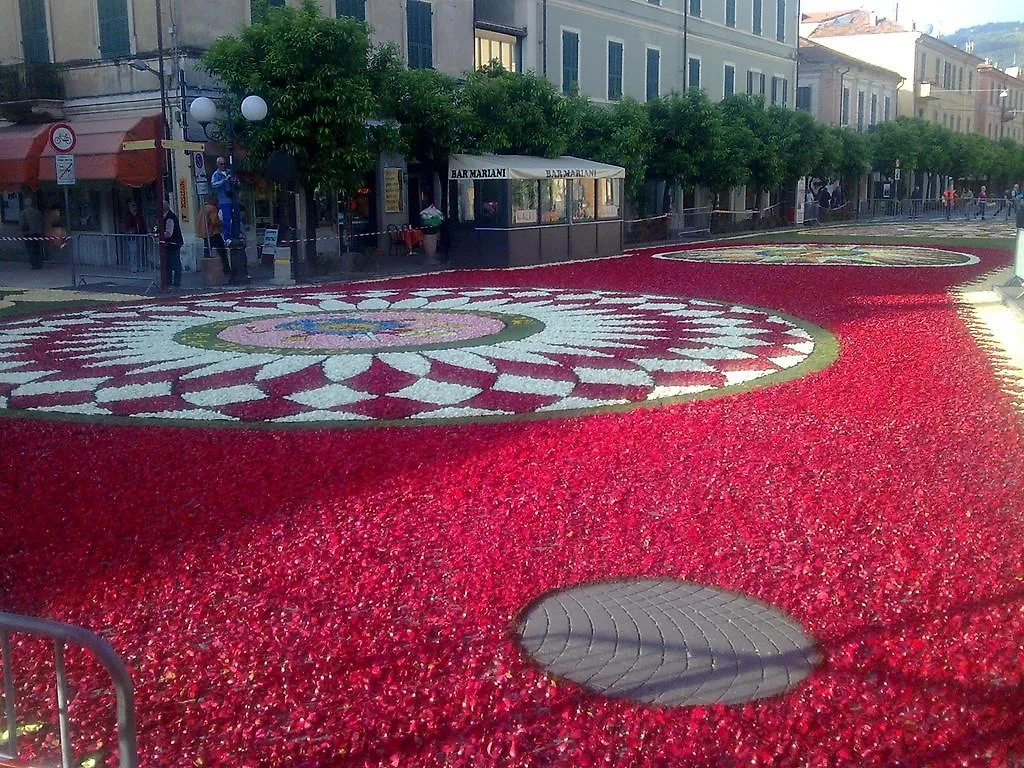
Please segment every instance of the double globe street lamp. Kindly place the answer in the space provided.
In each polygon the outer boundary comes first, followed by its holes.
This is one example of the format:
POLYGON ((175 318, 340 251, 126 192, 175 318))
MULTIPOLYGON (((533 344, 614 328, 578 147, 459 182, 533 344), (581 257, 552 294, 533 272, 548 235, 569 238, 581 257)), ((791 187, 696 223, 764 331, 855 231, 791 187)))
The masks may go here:
MULTIPOLYGON (((229 229, 224 236, 230 240, 230 265, 233 281, 244 282, 247 278, 246 254, 241 242, 239 224, 240 218, 237 192, 229 187, 231 193, 229 229)), ((205 96, 195 98, 188 109, 190 117, 200 124, 207 139, 218 141, 224 138, 219 132, 210 130, 209 126, 216 117, 217 107, 213 100, 205 96)), ((256 95, 248 95, 241 101, 240 110, 243 118, 250 122, 259 122, 267 118, 268 106, 264 99, 256 95)), ((227 117, 227 140, 229 185, 235 184, 234 163, 234 120, 233 122, 230 106, 227 117)), ((222 194, 218 195, 218 205, 223 198, 222 194)))

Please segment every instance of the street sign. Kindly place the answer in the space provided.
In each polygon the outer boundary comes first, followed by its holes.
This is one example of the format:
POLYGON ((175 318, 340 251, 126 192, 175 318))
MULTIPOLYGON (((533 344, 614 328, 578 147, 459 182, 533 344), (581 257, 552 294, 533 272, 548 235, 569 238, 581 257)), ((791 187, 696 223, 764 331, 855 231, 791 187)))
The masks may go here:
POLYGON ((895 168, 894 175, 894 180, 899 181, 901 177, 901 170, 898 166, 895 168))
POLYGON ((205 155, 201 152, 197 152, 192 155, 195 178, 196 190, 198 196, 203 197, 211 193, 205 166, 205 155))
POLYGON ((122 151, 136 151, 147 150, 156 148, 156 140, 137 140, 122 143, 122 151))
POLYGON ((70 153, 74 148, 76 144, 77 138, 73 130, 69 124, 65 123, 56 123, 51 130, 49 139, 52 147, 59 153, 70 153))
POLYGON ((189 152, 202 152, 205 148, 205 144, 201 142, 184 141, 174 140, 164 140, 160 143, 162 148, 170 150, 179 150, 189 152))
POLYGON ((61 186, 69 186, 76 184, 76 178, 75 159, 74 155, 64 154, 55 155, 55 172, 57 184, 61 186))

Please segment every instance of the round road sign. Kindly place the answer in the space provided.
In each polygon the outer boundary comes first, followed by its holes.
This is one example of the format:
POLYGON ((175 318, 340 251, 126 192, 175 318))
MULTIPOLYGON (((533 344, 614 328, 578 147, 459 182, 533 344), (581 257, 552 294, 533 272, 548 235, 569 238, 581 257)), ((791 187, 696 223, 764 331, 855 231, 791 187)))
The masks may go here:
POLYGON ((57 123, 52 128, 50 134, 50 142, 54 149, 62 153, 68 153, 72 151, 76 143, 76 136, 70 125, 66 123, 57 123))

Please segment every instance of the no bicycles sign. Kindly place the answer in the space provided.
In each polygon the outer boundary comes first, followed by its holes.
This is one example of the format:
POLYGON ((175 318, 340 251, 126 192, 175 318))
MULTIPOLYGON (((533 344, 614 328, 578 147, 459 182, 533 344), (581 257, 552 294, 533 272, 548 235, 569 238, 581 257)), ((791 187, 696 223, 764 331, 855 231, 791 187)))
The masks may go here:
POLYGON ((68 123, 58 123, 53 126, 50 132, 49 140, 51 145, 57 153, 67 154, 72 152, 76 144, 77 138, 75 132, 68 123))

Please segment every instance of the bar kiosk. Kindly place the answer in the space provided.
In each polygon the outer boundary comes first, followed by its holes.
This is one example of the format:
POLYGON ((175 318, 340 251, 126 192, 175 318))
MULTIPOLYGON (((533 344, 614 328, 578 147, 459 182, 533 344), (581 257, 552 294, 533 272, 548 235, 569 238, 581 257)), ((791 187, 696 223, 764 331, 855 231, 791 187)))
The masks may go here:
POLYGON ((458 155, 450 156, 448 210, 451 264, 457 267, 495 267, 518 266, 616 255, 622 252, 622 189, 625 172, 622 167, 566 156, 553 159, 518 155, 458 155))

